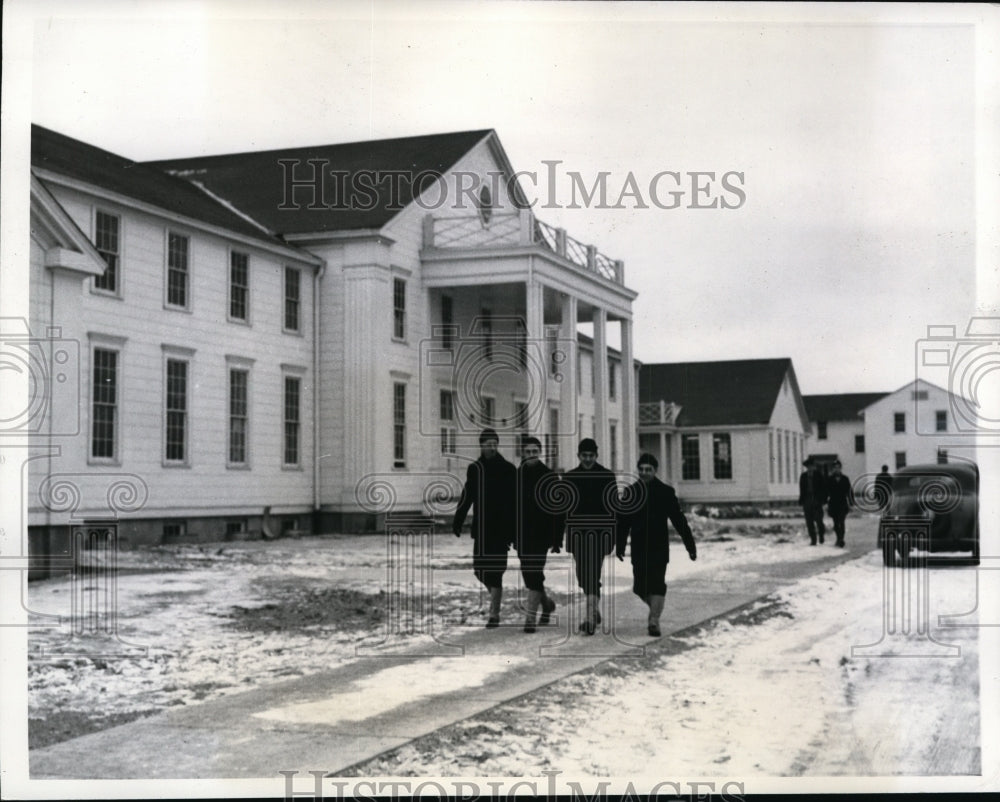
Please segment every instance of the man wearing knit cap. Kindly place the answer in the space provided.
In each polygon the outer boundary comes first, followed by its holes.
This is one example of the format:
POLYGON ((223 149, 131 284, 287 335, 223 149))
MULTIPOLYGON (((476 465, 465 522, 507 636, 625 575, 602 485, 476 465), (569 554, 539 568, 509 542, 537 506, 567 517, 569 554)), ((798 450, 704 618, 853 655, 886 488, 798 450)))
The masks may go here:
POLYGON ((638 460, 639 481, 630 487, 626 497, 641 500, 635 510, 622 514, 618 522, 616 552, 618 560, 623 560, 629 536, 631 534, 631 559, 633 571, 633 591, 649 608, 647 627, 649 636, 660 637, 659 620, 664 607, 666 588, 665 577, 669 555, 669 531, 668 520, 673 523, 681 537, 691 560, 696 560, 696 544, 673 488, 656 478, 658 462, 652 454, 643 453, 638 460))
POLYGON ((567 550, 574 556, 577 581, 586 598, 586 613, 579 630, 592 636, 601 621, 600 610, 600 579, 604 557, 614 549, 615 505, 617 498, 617 484, 613 473, 597 462, 597 444, 592 438, 585 438, 579 442, 578 451, 579 465, 566 473, 564 478, 573 488, 573 502, 566 519, 567 550))
POLYGON ((495 430, 488 428, 482 431, 479 438, 481 456, 468 466, 466 481, 453 523, 453 533, 458 537, 469 509, 474 508, 471 530, 473 541, 473 567, 475 575, 486 587, 491 597, 487 629, 499 626, 502 594, 502 578, 507 566, 507 552, 515 537, 516 483, 516 468, 498 452, 499 438, 495 430))

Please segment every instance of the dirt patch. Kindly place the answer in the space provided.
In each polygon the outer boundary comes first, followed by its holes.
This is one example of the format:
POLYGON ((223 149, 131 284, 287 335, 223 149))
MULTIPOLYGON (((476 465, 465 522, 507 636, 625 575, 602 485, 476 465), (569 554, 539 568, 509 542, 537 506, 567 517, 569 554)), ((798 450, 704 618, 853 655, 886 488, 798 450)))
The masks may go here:
POLYGON ((49 714, 44 718, 29 718, 28 727, 28 749, 36 749, 123 724, 161 712, 156 709, 150 709, 104 715, 75 711, 57 711, 49 714))
POLYGON ((375 594, 340 588, 313 589, 290 585, 268 587, 268 596, 273 599, 276 594, 279 600, 256 607, 232 606, 228 615, 234 628, 248 632, 286 632, 321 627, 334 627, 339 630, 359 630, 372 628, 384 620, 388 600, 384 590, 375 594))

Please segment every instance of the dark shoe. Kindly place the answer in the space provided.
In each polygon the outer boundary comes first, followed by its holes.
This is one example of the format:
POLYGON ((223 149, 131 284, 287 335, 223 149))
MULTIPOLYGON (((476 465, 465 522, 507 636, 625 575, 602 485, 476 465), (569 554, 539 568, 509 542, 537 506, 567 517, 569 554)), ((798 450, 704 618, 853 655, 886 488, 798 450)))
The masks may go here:
POLYGON ((534 624, 525 623, 523 630, 526 633, 531 634, 536 632, 536 628, 534 624))
POLYGON ((499 625, 499 617, 490 617, 486 625, 486 628, 497 628, 499 625))
POLYGON ((814 540, 813 539, 810 543, 811 546, 816 546, 817 544, 818 543, 814 540))
POLYGON ((845 542, 841 541, 836 542, 836 546, 841 548, 845 547, 845 542))
POLYGON ((649 636, 654 637, 660 637, 662 633, 658 625, 656 624, 648 624, 648 632, 649 636))
POLYGON ((549 625, 551 613, 556 609, 556 603, 547 596, 543 599, 542 606, 542 611, 537 622, 541 626, 549 625))
POLYGON ((594 622, 584 621, 581 625, 581 629, 585 634, 590 636, 594 635, 596 630, 596 626, 594 622))
POLYGON ((819 538, 819 543, 822 544, 824 543, 824 537, 821 535, 819 538))

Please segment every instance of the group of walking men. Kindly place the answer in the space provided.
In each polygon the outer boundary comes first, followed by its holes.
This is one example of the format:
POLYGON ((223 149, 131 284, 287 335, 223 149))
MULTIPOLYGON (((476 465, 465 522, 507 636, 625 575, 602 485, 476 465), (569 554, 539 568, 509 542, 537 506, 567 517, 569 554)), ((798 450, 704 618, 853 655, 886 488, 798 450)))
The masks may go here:
POLYGON ((803 509, 811 546, 824 543, 825 528, 823 518, 823 505, 827 504, 827 510, 832 520, 836 539, 835 546, 843 548, 845 544, 845 519, 852 504, 851 497, 851 483, 843 473, 841 462, 835 461, 831 466, 830 476, 824 476, 819 470, 816 461, 812 456, 804 461, 805 469, 800 477, 799 484, 800 493, 799 502, 803 509))
POLYGON ((614 473, 597 462, 598 449, 595 440, 586 437, 578 445, 579 466, 560 476, 541 461, 541 442, 533 436, 522 439, 520 464, 516 467, 498 452, 499 438, 495 430, 486 428, 479 437, 481 456, 468 466, 464 488, 453 522, 453 532, 458 537, 470 508, 474 509, 471 527, 474 573, 490 594, 487 628, 499 627, 503 576, 510 546, 517 548, 523 582, 527 592, 524 632, 534 633, 537 625, 547 625, 556 606, 544 585, 544 571, 548 553, 560 554, 564 544, 574 559, 576 580, 586 599, 584 620, 578 629, 592 636, 601 622, 600 607, 601 576, 604 558, 613 552, 623 561, 630 536, 634 591, 648 607, 647 632, 654 637, 660 636, 659 621, 665 603, 665 573, 669 557, 668 520, 674 524, 692 561, 696 558, 696 545, 673 488, 656 478, 657 460, 650 454, 643 454, 638 461, 639 479, 620 495, 614 473))

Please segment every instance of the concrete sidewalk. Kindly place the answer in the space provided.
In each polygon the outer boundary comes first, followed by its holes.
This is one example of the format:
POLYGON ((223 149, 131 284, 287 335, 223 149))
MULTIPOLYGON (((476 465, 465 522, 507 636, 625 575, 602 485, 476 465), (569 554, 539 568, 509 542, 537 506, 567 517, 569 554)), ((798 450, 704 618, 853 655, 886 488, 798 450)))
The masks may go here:
MULTIPOLYGON (((611 658, 643 655, 645 649, 661 649, 662 642, 645 635, 645 606, 632 595, 624 573, 604 597, 605 625, 593 638, 577 634, 573 607, 559 607, 556 621, 532 635, 523 634, 520 620, 490 631, 481 627, 450 627, 436 636, 393 640, 335 669, 182 708, 30 752, 30 778, 142 779, 275 778, 279 771, 338 771, 611 658), (431 667, 435 670, 433 683, 422 682, 431 667)), ((815 561, 742 565, 738 581, 700 578, 670 582, 662 628, 666 636, 731 612, 796 581, 868 552, 871 545, 856 545, 843 550, 833 549, 815 561)))

